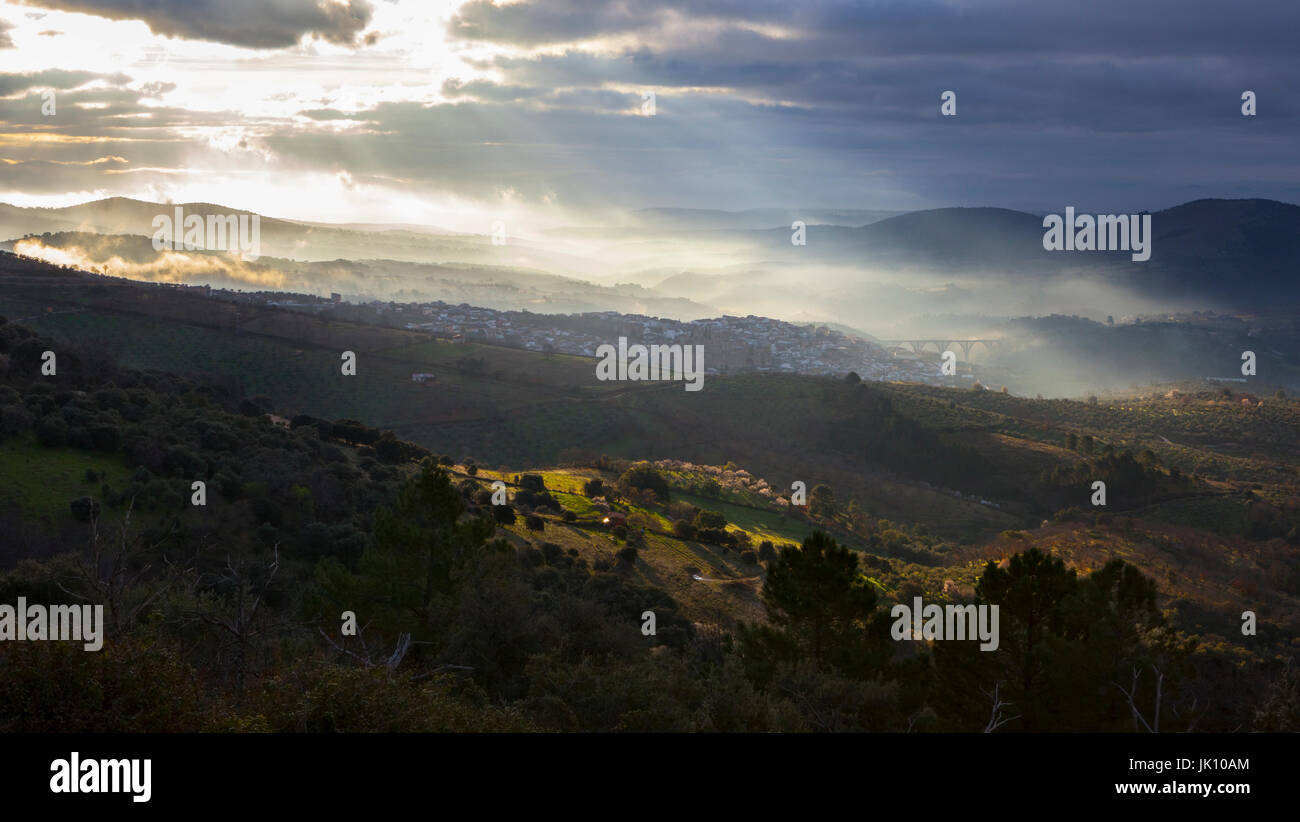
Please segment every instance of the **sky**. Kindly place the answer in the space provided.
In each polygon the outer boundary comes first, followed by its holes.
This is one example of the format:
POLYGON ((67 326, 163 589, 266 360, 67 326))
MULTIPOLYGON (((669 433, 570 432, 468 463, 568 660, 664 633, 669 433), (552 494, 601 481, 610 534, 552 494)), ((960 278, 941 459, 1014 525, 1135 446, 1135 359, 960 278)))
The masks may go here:
POLYGON ((207 201, 280 217, 338 222, 397 222, 483 232, 495 218, 538 226, 595 224, 612 213, 648 207, 727 209, 813 207, 901 210, 990 205, 1041 212, 1153 210, 1204 197, 1262 197, 1300 203, 1300 48, 1300 5, 1292 0, 1091 0, 1087 3, 1008 0, 781 0, 555 0, 495 3, 484 0, 31 0, 0 4, 0 203, 55 207, 117 195, 162 202, 207 201), (1257 115, 1243 117, 1241 94, 1255 91, 1257 115), (939 112, 944 91, 956 93, 956 116, 939 112))

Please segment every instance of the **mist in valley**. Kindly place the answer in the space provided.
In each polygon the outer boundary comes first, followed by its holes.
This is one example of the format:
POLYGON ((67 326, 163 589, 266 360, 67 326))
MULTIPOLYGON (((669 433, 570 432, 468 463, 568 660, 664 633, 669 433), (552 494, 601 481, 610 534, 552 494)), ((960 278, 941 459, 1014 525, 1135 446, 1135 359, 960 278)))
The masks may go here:
MULTIPOLYGON (((22 233, 8 244, 13 252, 55 263, 134 280, 327 295, 340 292, 346 301, 442 302, 546 314, 611 311, 688 321, 727 314, 827 325, 889 348, 910 341, 995 340, 1001 344, 951 346, 991 384, 1024 394, 1063 397, 1140 390, 1153 383, 1233 374, 1234 365, 1197 353, 1204 342, 1192 329, 1157 329, 1152 319, 1225 309, 1224 301, 1206 290, 1175 292, 1119 256, 1102 254, 1090 258, 1044 253, 1034 215, 995 209, 953 209, 907 214, 855 211, 819 213, 865 222, 861 225, 818 224, 752 228, 757 222, 800 213, 679 211, 657 210, 616 214, 601 224, 542 229, 520 236, 504 233, 471 234, 423 233, 416 226, 330 226, 263 217, 260 254, 252 261, 225 250, 154 250, 148 220, 177 206, 116 199, 69 210, 31 210, 27 217, 9 212, 5 229, 22 233), (72 225, 79 230, 38 231, 72 225)), ((1272 371, 1278 385, 1291 385, 1290 367, 1281 355, 1272 371)), ((184 204, 186 212, 220 213, 219 206, 184 204)), ((938 359, 935 344, 912 356, 938 359)))

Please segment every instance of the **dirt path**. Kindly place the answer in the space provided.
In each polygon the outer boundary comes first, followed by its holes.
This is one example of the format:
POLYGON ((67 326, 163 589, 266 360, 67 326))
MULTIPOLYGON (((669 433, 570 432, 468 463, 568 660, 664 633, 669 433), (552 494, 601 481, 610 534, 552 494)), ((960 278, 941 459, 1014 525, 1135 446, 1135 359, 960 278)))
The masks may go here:
POLYGON ((756 576, 737 578, 730 578, 724 579, 705 577, 698 574, 694 574, 690 577, 695 581, 724 583, 731 582, 753 582, 762 580, 762 576, 756 576))

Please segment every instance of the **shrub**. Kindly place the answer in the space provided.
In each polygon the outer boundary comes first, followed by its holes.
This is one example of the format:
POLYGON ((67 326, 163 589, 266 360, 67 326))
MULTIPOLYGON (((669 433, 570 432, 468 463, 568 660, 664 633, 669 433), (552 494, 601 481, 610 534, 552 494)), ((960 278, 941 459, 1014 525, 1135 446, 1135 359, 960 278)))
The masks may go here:
POLYGON ((680 502, 672 502, 668 504, 666 511, 669 517, 674 520, 684 520, 688 523, 693 522, 695 517, 699 512, 698 508, 688 503, 680 502))
POLYGON ((115 409, 122 411, 129 404, 129 399, 125 391, 120 388, 112 387, 99 390, 93 393, 93 397, 98 406, 102 409, 115 409))
MULTIPOLYGON (((347 419, 341 419, 333 422, 331 428, 332 436, 338 439, 359 444, 371 445, 380 438, 381 432, 355 420, 347 419)), ((307 418, 299 422, 299 418, 306 415, 300 415, 291 420, 291 426, 296 428, 300 425, 318 425, 318 421, 312 418, 307 418)))
POLYGON ((540 493, 524 488, 522 488, 515 493, 516 504, 525 505, 535 508, 548 508, 558 512, 562 507, 549 493, 544 491, 540 493))
POLYGON ((525 474, 517 477, 517 484, 523 488, 540 494, 546 491, 543 476, 536 474, 525 474))
POLYGON ((100 510, 99 502, 91 497, 87 496, 70 501, 70 511, 73 518, 81 522, 90 522, 92 518, 97 517, 100 510))
POLYGON ((68 437, 68 426, 61 416, 54 414, 49 414, 41 418, 36 427, 36 435, 39 442, 43 445, 49 447, 58 447, 66 444, 68 437))
POLYGON ((861 556, 861 561, 864 566, 869 569, 878 570, 889 572, 893 567, 889 560, 882 557, 875 556, 870 554, 865 554, 861 556))
POLYGON ((121 446, 122 438, 119 429, 112 425, 96 425, 88 429, 92 445, 95 449, 107 452, 114 452, 121 446))
POLYGON ((811 490, 808 500, 808 512, 814 516, 821 517, 833 517, 839 509, 832 487, 824 484, 818 484, 811 490))
POLYGON ((533 531, 543 531, 545 526, 545 522, 542 517, 534 514, 529 514, 525 520, 525 524, 528 530, 533 531))
POLYGON ((666 479, 648 463, 638 463, 625 471, 620 478, 622 482, 632 488, 651 490, 660 501, 667 501, 670 496, 670 489, 666 479))
POLYGON ((727 522, 725 516, 719 512, 709 511, 700 511, 695 518, 694 526, 698 531, 706 529, 725 529, 727 522))
POLYGON ((638 557, 638 550, 633 547, 626 547, 616 552, 616 557, 620 563, 625 566, 630 566, 634 565, 638 557))
POLYGON ((725 547, 732 545, 734 541, 732 536, 726 531, 722 529, 703 528, 697 530, 697 539, 703 542, 720 546, 725 547))
POLYGON ((408 460, 419 459, 428 452, 421 447, 398 439, 391 432, 385 431, 381 437, 374 443, 374 448, 379 459, 386 463, 400 463, 408 460))
POLYGON ((1080 521, 1083 517, 1083 511, 1076 505, 1071 507, 1059 510, 1053 515, 1053 520, 1058 523, 1080 521))
POLYGON ((31 427, 35 417, 21 405, 11 404, 0 409, 0 432, 6 435, 14 435, 27 430, 31 427))

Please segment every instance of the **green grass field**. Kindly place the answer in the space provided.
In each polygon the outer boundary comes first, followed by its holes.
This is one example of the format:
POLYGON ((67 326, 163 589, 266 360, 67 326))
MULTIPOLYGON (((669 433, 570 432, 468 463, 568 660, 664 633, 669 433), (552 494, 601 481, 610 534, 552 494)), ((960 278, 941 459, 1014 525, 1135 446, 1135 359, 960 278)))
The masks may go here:
POLYGON ((756 544, 764 540, 769 540, 778 545, 782 543, 800 543, 812 533, 813 528, 807 524, 772 511, 764 511, 723 501, 705 498, 675 490, 672 495, 674 500, 688 503, 701 509, 719 512, 726 517, 728 524, 750 533, 756 544))
POLYGON ((38 444, 32 435, 0 442, 0 507, 15 508, 28 518, 50 524, 72 520, 68 505, 73 499, 85 496, 98 496, 102 482, 120 486, 126 484, 130 473, 126 464, 120 458, 66 448, 47 448, 38 444), (85 473, 88 468, 104 473, 107 477, 92 484, 84 482, 85 473))
MULTIPOLYGON (((1015 395, 904 384, 874 384, 857 389, 862 397, 887 396, 894 414, 920 424, 932 456, 955 444, 976 450, 988 463, 988 473, 971 472, 956 489, 923 481, 942 456, 925 457, 909 471, 886 468, 871 438, 896 420, 874 408, 860 413, 841 381, 807 376, 748 374, 709 378, 702 392, 686 392, 677 386, 600 383, 589 359, 475 344, 453 345, 416 332, 347 323, 164 291, 68 289, 48 298, 34 287, 10 289, 0 300, 0 314, 23 319, 38 332, 117 355, 122 365, 238 382, 247 396, 267 396, 281 414, 357 419, 443 454, 516 470, 561 462, 567 450, 580 449, 627 459, 672 458, 718 466, 730 461, 782 489, 795 480, 830 485, 842 501, 853 500, 867 513, 901 522, 923 522, 937 535, 965 542, 1036 524, 1049 512, 977 503, 990 486, 1017 500, 1010 477, 1035 477, 1056 464, 1082 458, 1062 447, 1068 432, 1120 447, 1150 448, 1168 465, 1225 482, 1287 485, 1295 476, 1288 461, 1300 436, 1300 402, 1270 397, 1248 406, 1213 391, 1190 398, 1158 394, 1109 403, 1032 400, 1015 395), (358 353, 357 375, 344 377, 339 368, 343 349, 358 353), (413 383, 412 372, 436 373, 433 384, 413 383), (232 334, 237 309, 243 334, 232 334)), ((729 515, 765 540, 798 542, 808 531, 802 524, 737 506, 729 515)))

